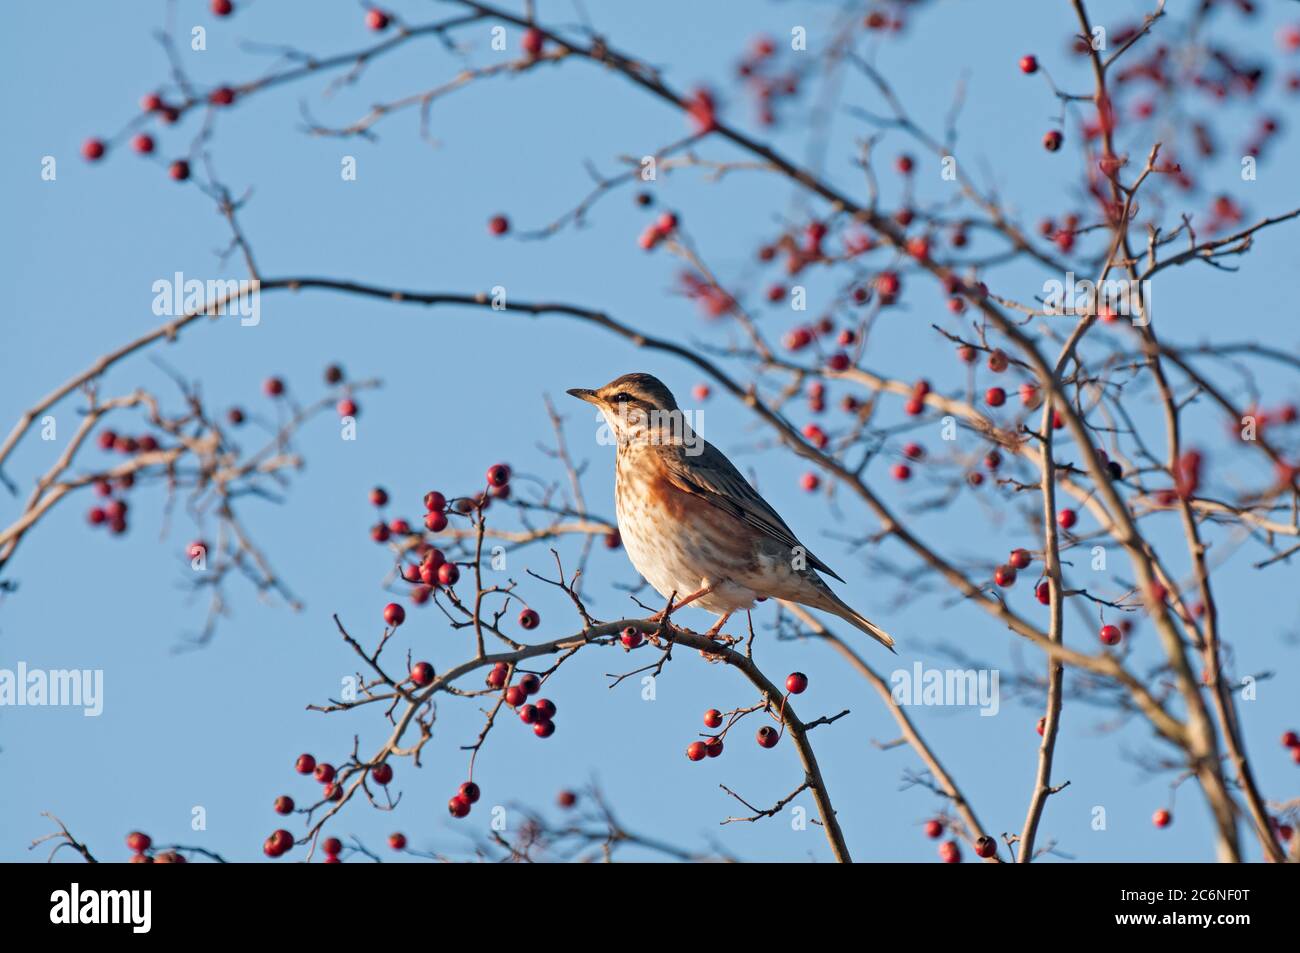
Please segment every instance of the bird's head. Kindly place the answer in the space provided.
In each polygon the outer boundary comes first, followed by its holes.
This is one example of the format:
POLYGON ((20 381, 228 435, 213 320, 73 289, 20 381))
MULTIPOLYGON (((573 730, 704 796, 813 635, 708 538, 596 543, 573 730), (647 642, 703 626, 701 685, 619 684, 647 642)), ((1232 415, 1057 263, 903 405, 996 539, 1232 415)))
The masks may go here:
POLYGON ((615 441, 621 444, 637 441, 647 441, 659 443, 691 443, 694 439, 694 433, 671 392, 661 381, 649 374, 631 372, 595 389, 576 388, 568 390, 569 394, 596 406, 604 418, 615 441))

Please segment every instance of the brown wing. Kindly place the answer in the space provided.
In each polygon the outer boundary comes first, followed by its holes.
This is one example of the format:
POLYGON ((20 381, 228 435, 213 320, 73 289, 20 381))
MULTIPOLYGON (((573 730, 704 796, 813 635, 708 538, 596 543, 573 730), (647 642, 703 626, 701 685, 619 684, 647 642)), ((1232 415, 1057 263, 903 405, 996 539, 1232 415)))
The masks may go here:
POLYGON ((771 539, 790 549, 800 547, 806 555, 809 565, 839 581, 845 581, 800 543, 791 530, 777 513, 758 493, 722 453, 706 441, 702 441, 703 453, 687 457, 685 447, 672 446, 661 448, 671 482, 682 490, 696 496, 758 530, 771 539))

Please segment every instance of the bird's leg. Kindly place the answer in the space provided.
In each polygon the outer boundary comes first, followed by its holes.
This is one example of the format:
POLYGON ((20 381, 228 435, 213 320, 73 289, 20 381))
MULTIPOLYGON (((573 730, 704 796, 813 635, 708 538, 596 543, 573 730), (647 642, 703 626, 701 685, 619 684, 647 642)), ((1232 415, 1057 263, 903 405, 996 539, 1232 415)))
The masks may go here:
POLYGON ((653 622, 667 622, 673 612, 710 593, 714 587, 709 585, 689 595, 680 601, 675 602, 670 598, 668 606, 649 620, 653 622))
POLYGON ((729 611, 721 615, 718 620, 705 634, 708 638, 713 639, 718 635, 733 613, 729 611))

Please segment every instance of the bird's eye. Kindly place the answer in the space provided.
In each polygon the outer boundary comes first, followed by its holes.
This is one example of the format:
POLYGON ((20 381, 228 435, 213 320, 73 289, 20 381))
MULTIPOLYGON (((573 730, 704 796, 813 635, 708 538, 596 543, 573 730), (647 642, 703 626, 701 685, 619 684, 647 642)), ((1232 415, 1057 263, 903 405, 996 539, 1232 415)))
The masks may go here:
POLYGON ((625 392, 619 392, 611 399, 615 402, 625 402, 631 399, 629 394, 625 392))

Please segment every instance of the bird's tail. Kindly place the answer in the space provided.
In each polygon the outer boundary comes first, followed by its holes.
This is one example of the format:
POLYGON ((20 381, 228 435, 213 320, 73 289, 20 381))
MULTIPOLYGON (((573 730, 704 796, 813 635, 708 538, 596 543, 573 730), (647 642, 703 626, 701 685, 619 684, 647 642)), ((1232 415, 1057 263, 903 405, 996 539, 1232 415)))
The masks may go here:
POLYGON ((882 629, 863 616, 842 600, 827 587, 820 587, 814 600, 799 599, 814 607, 833 613, 869 635, 896 654, 894 647, 894 639, 882 629))
POLYGON ((882 629, 845 604, 841 603, 841 607, 835 609, 836 614, 872 637, 896 654, 894 647, 894 639, 882 629))
POLYGON ((837 615, 855 628, 861 629, 890 651, 894 651, 893 637, 835 593, 825 582, 814 576, 810 586, 804 586, 793 601, 837 615))

